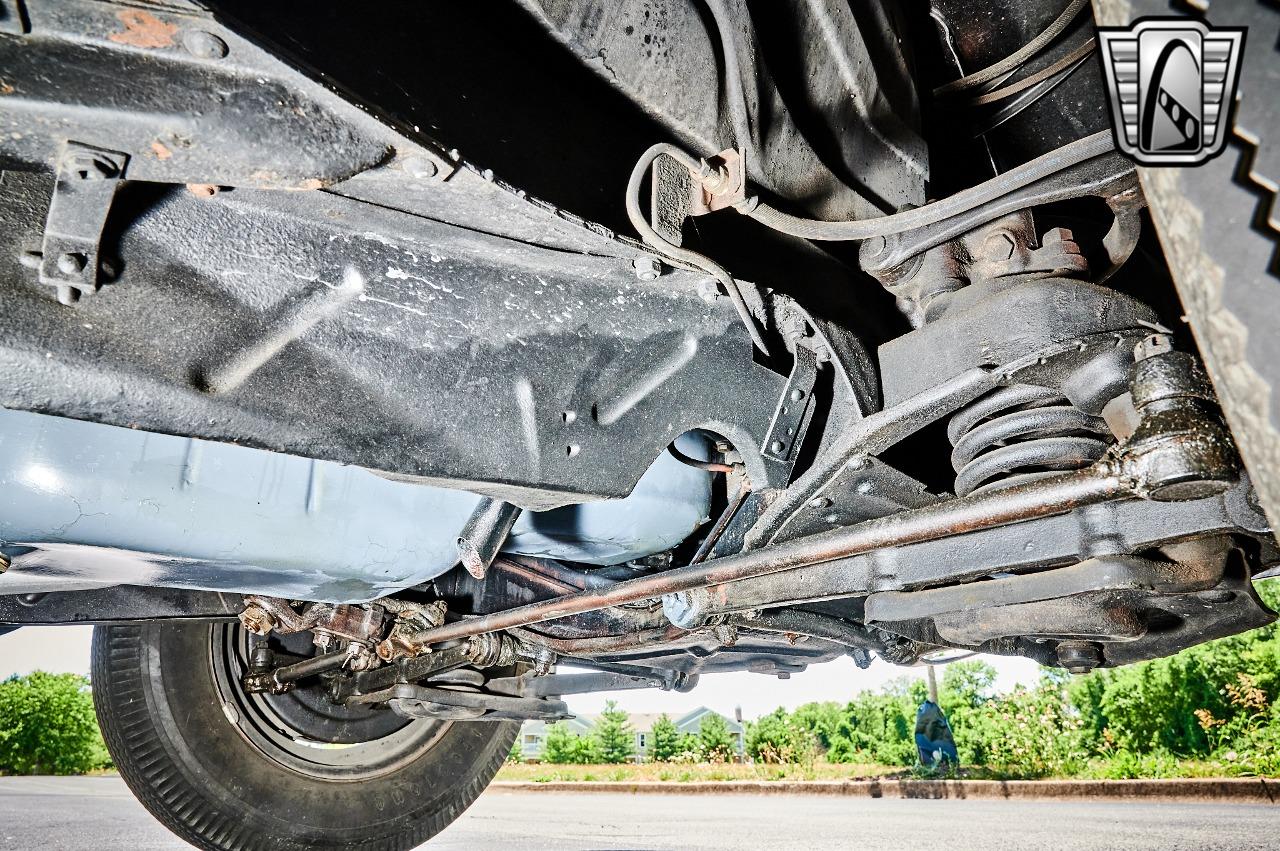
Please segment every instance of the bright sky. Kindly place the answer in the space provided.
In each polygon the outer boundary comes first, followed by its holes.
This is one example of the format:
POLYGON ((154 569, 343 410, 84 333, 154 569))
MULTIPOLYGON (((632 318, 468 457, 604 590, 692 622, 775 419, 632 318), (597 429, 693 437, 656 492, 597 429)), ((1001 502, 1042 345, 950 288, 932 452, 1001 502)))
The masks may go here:
MULTIPOLYGON (((628 712, 666 712, 674 717, 704 705, 731 718, 739 705, 745 719, 754 719, 780 706, 793 708, 806 702, 832 700, 844 702, 861 689, 873 689, 898 676, 924 678, 923 668, 903 668, 877 660, 866 670, 859 670, 849 658, 842 658, 792 675, 788 680, 752 673, 719 674, 703 677, 697 688, 688 693, 664 692, 652 689, 573 696, 568 701, 575 713, 599 713, 607 699, 613 699, 628 712)), ((0 638, 0 678, 37 669, 88 674, 91 627, 79 626, 26 627, 0 638)), ((999 671, 998 688, 1008 689, 1019 683, 1032 684, 1039 678, 1039 665, 1027 659, 1002 657, 982 657, 999 671)))

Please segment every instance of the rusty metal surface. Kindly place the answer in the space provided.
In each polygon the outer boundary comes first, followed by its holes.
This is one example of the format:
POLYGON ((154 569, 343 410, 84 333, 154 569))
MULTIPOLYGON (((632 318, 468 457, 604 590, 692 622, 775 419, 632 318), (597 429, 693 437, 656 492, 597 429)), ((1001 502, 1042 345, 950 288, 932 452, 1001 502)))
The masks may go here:
POLYGON ((908 61, 896 36, 901 23, 893 4, 862 2, 855 5, 822 0, 782 5, 721 0, 705 5, 687 0, 655 0, 646 4, 586 2, 582 0, 521 0, 537 21, 590 69, 662 122, 666 131, 706 156, 731 145, 745 149, 747 174, 754 182, 824 218, 854 218, 921 201, 929 164, 917 125, 915 89, 902 83, 908 61))
POLYGON ((587 591, 447 625, 431 632, 432 643, 534 623, 614 605, 659 597, 666 594, 754 577, 804 565, 820 563, 888 547, 943 537, 1068 511, 1082 505, 1127 497, 1130 493, 1110 464, 1002 491, 953 500, 868 521, 846 529, 835 530, 762 549, 719 558, 652 576, 625 581, 606 589, 587 591))

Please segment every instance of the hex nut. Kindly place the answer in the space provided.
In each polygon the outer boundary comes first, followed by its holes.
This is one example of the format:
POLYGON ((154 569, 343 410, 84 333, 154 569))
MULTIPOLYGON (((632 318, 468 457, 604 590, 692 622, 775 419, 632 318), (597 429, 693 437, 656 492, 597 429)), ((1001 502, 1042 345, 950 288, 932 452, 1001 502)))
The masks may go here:
POLYGON ((264 637, 270 634, 276 625, 275 619, 265 610, 257 606, 249 606, 238 616, 242 626, 251 633, 264 637))
POLYGON ((75 253, 64 253, 57 258, 56 263, 56 267, 60 273, 70 276, 78 276, 83 272, 86 266, 87 260, 83 254, 75 253))
POLYGON ((644 281, 652 281, 657 279, 661 273, 661 265, 657 259, 650 257, 640 257, 632 260, 632 267, 638 279, 644 281))
POLYGON ((1056 652, 1059 663, 1071 674, 1085 674, 1100 666, 1102 662, 1101 652, 1098 646, 1092 642, 1080 641, 1062 641, 1057 645, 1056 652))

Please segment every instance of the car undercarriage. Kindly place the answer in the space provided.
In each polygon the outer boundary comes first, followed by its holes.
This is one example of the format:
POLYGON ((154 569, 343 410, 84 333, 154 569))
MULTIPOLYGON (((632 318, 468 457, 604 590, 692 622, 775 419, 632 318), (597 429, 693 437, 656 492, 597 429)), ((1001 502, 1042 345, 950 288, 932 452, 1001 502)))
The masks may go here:
MULTIPOLYGON (((441 829, 492 777, 520 720, 567 718, 564 695, 629 688, 692 689, 702 674, 743 670, 780 676, 843 656, 912 665, 963 652, 1020 656, 1077 673, 1154 658, 1274 621, 1251 587, 1280 561, 1269 520, 1280 507, 1268 400, 1226 390, 1240 368, 1215 357, 1192 274, 1159 227, 1171 202, 1114 146, 1089 3, 934 0, 929 3, 530 0, 356 8, 299 3, 11 1, 0 5, 0 369, 0 625, 96 623, 94 683, 108 743, 132 788, 178 834, 205 847, 409 847, 441 829), (241 746, 292 777, 209 757, 172 794, 140 750, 162 748, 176 765, 200 727, 220 726, 241 746), (377 811, 414 765, 427 777, 408 820, 374 827, 349 813, 377 811), (319 815, 282 839, 248 810, 286 806, 276 795, 308 795, 319 815), (199 822, 200 776, 243 779, 199 822), (196 704, 208 717, 166 733, 153 718, 196 704), (145 691, 152 715, 135 718, 123 704, 145 691)), ((1266 280, 1266 258, 1236 256, 1227 280, 1266 280)), ((1274 313, 1241 320, 1259 339, 1274 332, 1274 313)), ((1254 376, 1277 366, 1245 354, 1254 376)))

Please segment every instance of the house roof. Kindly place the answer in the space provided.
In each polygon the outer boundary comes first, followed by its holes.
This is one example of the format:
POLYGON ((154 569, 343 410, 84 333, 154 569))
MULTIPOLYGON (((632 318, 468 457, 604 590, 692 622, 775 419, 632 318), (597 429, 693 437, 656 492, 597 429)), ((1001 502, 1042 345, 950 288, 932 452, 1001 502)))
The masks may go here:
MULTIPOLYGON (((701 719, 708 714, 718 714, 725 722, 730 733, 744 733, 743 725, 733 718, 723 715, 703 706, 672 719, 675 726, 685 732, 694 732, 700 727, 701 719)), ((628 722, 634 733, 650 733, 656 721, 666 713, 629 713, 628 722)), ((589 733, 600 720, 600 714, 583 714, 564 721, 575 732, 581 735, 589 733)), ((545 735, 546 721, 525 721, 521 730, 521 735, 545 735)))
POLYGON ((638 733, 648 733, 652 732, 653 726, 664 713, 637 713, 629 715, 629 723, 633 730, 638 733))
POLYGON ((701 719, 708 714, 717 714, 725 721, 728 731, 732 733, 744 733, 743 725, 731 717, 726 716, 703 706, 697 708, 674 720, 676 726, 682 729, 700 726, 701 719))
MULTIPOLYGON (((589 733, 594 724, 585 717, 580 716, 567 719, 563 722, 575 732, 582 736, 589 733)), ((547 726, 547 722, 539 720, 530 720, 523 722, 521 728, 521 736, 530 735, 545 736, 547 726)))

